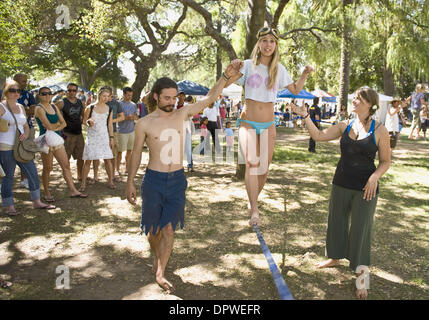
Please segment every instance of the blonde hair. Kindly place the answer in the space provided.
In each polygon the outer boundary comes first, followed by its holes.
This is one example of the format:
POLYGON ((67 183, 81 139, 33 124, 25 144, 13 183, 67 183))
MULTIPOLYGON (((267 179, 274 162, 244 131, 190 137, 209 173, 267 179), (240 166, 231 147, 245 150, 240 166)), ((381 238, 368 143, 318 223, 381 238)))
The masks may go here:
POLYGON ((17 81, 13 80, 7 80, 4 85, 3 88, 2 99, 3 101, 6 100, 7 94, 8 96, 9 91, 12 86, 16 86, 19 90, 20 88, 20 87, 17 81))
POLYGON ((103 88, 100 88, 97 94, 97 102, 98 102, 100 97, 102 93, 107 92, 110 96, 112 93, 112 91, 108 89, 110 88, 105 87, 101 87, 103 88))
POLYGON ((423 90, 424 90, 424 85, 422 84, 417 84, 415 90, 417 91, 415 92, 419 92, 423 90))
MULTIPOLYGON (((270 62, 268 66, 269 70, 268 69, 269 79, 267 87, 268 89, 272 89, 274 86, 277 78, 278 70, 279 55, 278 42, 277 40, 274 36, 270 35, 275 39, 276 43, 276 46, 270 62)), ((259 38, 252 51, 251 56, 252 64, 256 66, 260 64, 261 56, 261 52, 259 46, 261 40, 265 38, 265 36, 259 38)), ((259 30, 258 33, 259 35, 259 30)))

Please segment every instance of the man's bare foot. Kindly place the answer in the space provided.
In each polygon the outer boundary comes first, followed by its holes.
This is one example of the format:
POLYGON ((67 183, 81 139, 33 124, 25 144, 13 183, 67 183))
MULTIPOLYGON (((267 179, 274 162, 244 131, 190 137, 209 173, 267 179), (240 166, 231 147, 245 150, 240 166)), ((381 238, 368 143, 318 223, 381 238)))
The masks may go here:
POLYGON ((368 295, 368 291, 364 288, 365 289, 356 289, 356 298, 359 299, 363 299, 363 300, 367 299, 368 295))
POLYGON ((156 257, 154 257, 152 268, 152 272, 156 274, 158 267, 158 261, 156 257))
POLYGON ((156 280, 156 282, 165 290, 167 294, 169 294, 173 293, 175 289, 172 284, 163 277, 158 277, 157 275, 156 280))
POLYGON ((328 260, 321 262, 320 262, 316 264, 316 268, 320 269, 325 268, 332 267, 338 265, 339 265, 339 260, 332 259, 328 259, 328 260))
POLYGON ((253 211, 252 215, 251 213, 251 217, 249 221, 249 225, 251 226, 255 225, 259 226, 260 225, 259 212, 257 209, 256 211, 253 211))

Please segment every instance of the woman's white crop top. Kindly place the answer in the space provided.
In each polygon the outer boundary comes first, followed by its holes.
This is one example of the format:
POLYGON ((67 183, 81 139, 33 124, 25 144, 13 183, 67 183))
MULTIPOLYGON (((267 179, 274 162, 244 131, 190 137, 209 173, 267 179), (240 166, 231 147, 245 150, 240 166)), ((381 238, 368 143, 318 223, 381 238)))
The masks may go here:
POLYGON ((254 66, 251 60, 245 60, 243 66, 239 71, 244 75, 236 81, 239 85, 244 86, 245 94, 245 99, 250 99, 262 102, 270 102, 275 103, 277 99, 277 95, 278 91, 293 83, 293 82, 286 68, 280 63, 278 65, 278 69, 277 78, 274 86, 271 90, 267 88, 269 80, 268 66, 261 64, 254 66))

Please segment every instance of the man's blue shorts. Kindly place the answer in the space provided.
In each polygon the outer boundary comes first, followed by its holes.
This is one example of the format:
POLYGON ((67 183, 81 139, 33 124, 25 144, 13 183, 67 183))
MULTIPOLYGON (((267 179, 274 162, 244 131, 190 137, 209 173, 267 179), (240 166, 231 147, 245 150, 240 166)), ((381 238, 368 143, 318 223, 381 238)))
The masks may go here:
POLYGON ((140 227, 143 233, 143 227, 146 235, 152 230, 152 234, 156 234, 158 227, 162 230, 170 222, 174 231, 179 222, 182 230, 184 226, 184 211, 186 200, 185 192, 187 187, 187 182, 183 168, 173 172, 160 172, 149 169, 147 169, 142 181, 141 189, 142 203, 142 210, 141 223, 140 227))

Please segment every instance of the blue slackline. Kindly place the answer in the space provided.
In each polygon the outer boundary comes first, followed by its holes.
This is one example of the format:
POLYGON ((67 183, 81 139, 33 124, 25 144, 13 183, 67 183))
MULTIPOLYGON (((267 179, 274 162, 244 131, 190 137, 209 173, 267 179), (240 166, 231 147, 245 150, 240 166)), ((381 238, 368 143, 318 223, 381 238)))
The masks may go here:
POLYGON ((277 287, 278 292, 282 300, 294 300, 294 299, 289 289, 278 268, 271 254, 271 253, 260 232, 258 226, 254 225, 253 227, 256 233, 262 249, 268 263, 272 276, 277 287))

